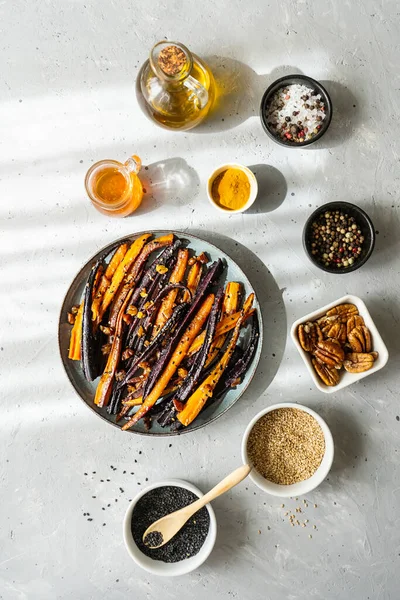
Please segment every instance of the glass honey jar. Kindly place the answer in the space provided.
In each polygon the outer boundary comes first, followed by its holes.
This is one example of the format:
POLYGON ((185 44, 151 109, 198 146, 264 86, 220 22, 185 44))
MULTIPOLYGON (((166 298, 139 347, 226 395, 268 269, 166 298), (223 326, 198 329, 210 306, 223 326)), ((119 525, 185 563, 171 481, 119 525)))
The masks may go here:
POLYGON ((142 183, 138 176, 138 173, 141 167, 141 161, 139 157, 134 155, 123 164, 114 160, 103 160, 94 164, 89 170, 86 175, 85 184, 86 191, 91 201, 97 210, 106 215, 114 217, 125 217, 131 214, 140 206, 144 194, 142 183))

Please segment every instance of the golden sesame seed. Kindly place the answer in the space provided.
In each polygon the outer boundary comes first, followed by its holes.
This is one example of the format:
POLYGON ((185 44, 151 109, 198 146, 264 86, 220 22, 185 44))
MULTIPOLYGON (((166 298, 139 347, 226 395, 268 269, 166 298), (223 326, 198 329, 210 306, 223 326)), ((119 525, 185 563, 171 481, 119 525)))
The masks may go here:
POLYGON ((311 533, 308 537, 311 539, 312 537, 311 533))
POLYGON ((247 446, 250 459, 256 470, 266 479, 276 484, 289 485, 310 478, 318 468, 325 452, 325 442, 323 432, 317 421, 310 415, 300 409, 283 408, 274 410, 260 418, 256 423, 250 433, 247 446))
POLYGON ((317 508, 317 504, 314 504, 314 508, 317 508))

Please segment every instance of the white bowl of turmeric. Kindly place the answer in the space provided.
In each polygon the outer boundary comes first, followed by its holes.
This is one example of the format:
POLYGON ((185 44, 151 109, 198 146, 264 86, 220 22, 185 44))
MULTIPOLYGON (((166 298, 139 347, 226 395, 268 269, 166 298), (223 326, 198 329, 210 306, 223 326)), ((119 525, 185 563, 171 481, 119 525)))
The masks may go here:
POLYGON ((242 165, 235 163, 229 163, 220 166, 213 172, 208 181, 207 188, 207 192, 210 203, 217 209, 225 214, 240 213, 244 212, 249 209, 256 199, 258 191, 258 186, 256 178, 253 172, 248 168, 242 165))

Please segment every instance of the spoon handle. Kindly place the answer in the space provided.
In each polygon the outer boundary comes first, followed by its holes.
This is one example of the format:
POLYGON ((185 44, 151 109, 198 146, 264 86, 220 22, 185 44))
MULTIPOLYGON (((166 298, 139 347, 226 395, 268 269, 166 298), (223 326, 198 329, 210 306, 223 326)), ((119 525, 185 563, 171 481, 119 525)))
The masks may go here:
POLYGON ((229 490, 235 486, 248 476, 252 468, 251 466, 246 464, 238 468, 231 473, 201 498, 189 506, 191 514, 193 514, 208 503, 229 490))

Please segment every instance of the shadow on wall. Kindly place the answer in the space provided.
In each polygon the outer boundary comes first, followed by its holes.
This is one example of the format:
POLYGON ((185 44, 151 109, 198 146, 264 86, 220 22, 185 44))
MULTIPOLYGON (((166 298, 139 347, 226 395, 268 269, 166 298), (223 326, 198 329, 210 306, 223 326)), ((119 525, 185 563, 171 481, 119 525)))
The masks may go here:
POLYGON ((253 379, 240 401, 240 405, 257 400, 269 386, 274 378, 283 357, 286 341, 286 332, 287 328, 286 313, 281 291, 272 275, 262 261, 251 251, 243 245, 222 234, 201 230, 190 230, 187 232, 196 235, 217 246, 235 260, 250 280, 260 304, 263 320, 264 341, 259 364, 253 379))

